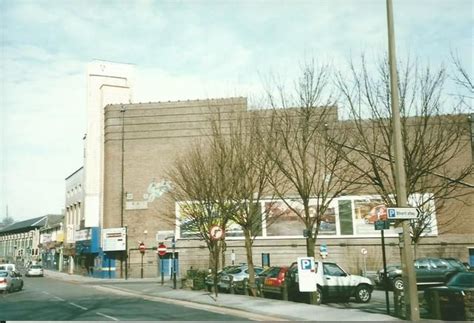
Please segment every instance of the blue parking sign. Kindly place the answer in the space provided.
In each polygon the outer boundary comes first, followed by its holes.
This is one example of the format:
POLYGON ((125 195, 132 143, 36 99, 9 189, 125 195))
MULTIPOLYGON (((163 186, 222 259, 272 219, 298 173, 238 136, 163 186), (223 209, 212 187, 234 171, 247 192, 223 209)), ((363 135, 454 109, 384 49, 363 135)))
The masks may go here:
POLYGON ((300 263, 301 269, 306 270, 311 270, 312 268, 312 263, 310 259, 300 259, 301 265, 300 263))

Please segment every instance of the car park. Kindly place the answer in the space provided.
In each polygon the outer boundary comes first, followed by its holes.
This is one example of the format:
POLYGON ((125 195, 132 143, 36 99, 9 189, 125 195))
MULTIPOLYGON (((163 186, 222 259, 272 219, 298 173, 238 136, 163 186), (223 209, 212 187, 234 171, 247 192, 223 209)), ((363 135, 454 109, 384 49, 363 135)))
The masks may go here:
POLYGON ((466 320, 465 313, 466 313, 465 309, 466 303, 464 297, 473 297, 466 294, 474 295, 474 272, 460 272, 452 276, 445 286, 432 287, 428 288, 424 291, 424 302, 429 313, 433 314, 437 312, 439 313, 441 317, 433 317, 434 319, 453 320, 457 320, 462 321, 466 320), (438 310, 434 308, 438 306, 438 310))
MULTIPOLYGON (((444 285, 455 273, 468 271, 465 266, 455 265, 454 266, 452 258, 450 261, 440 258, 422 258, 415 260, 414 265, 416 275, 417 285, 444 285)), ((390 266, 390 271, 387 267, 387 277, 389 285, 395 289, 395 290, 402 291, 404 286, 402 275, 402 270, 401 266, 390 266)), ((379 275, 383 275, 383 270, 379 271, 379 275)), ((379 277, 380 282, 382 278, 383 277, 379 277)))
POLYGON ((4 293, 13 292, 11 291, 17 290, 21 290, 23 287, 23 282, 21 274, 11 271, 2 270, 1 272, 0 270, 0 290, 4 293))
MULTIPOLYGON (((249 279, 248 265, 242 265, 231 269, 225 273, 222 274, 219 280, 218 284, 218 288, 224 291, 231 292, 237 286, 237 291, 243 291, 243 283, 244 279, 249 279)), ((254 268, 256 276, 264 270, 262 267, 256 266, 254 268)))
POLYGON ((25 276, 28 277, 35 277, 33 276, 39 277, 43 277, 44 274, 43 269, 41 265, 31 265, 27 268, 25 276))

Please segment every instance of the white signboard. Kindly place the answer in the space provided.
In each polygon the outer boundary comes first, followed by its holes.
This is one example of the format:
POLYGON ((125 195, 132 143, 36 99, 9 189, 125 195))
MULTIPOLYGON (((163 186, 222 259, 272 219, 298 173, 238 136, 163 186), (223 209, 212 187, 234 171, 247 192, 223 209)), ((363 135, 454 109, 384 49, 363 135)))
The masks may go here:
POLYGON ((297 257, 298 270, 299 288, 300 292, 313 292, 317 290, 316 281, 316 274, 314 258, 312 257, 297 257))
POLYGON ((91 239, 90 229, 86 229, 82 230, 79 230, 75 232, 75 241, 91 240, 89 239, 91 239))
POLYGON ((102 229, 102 247, 103 251, 121 251, 126 250, 126 228, 108 228, 106 229, 102 229))
POLYGON ((148 209, 148 202, 146 201, 126 201, 126 205, 125 206, 126 210, 137 210, 148 209))
POLYGON ((394 219, 394 220, 399 219, 416 219, 420 211, 416 208, 411 208, 407 207, 405 208, 387 208, 388 218, 389 220, 394 219))

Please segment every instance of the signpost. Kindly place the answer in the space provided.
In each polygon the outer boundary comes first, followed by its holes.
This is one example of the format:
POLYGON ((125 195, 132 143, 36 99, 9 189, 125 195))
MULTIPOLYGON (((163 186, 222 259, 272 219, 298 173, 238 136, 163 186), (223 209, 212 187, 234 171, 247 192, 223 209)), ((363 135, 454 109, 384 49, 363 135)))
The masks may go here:
POLYGON ((365 278, 366 276, 367 270, 366 263, 366 259, 368 252, 366 248, 361 248, 361 250, 360 251, 363 256, 364 275, 365 278))
POLYGON ((164 275, 163 260, 163 256, 165 256, 167 252, 167 248, 165 244, 162 242, 161 241, 157 249, 157 253, 159 256, 160 263, 161 277, 161 285, 165 284, 164 283, 164 275))
POLYGON ((320 250, 320 254, 323 259, 325 259, 328 255, 327 247, 325 243, 323 243, 322 245, 321 243, 320 250))
POLYGON ((412 219, 416 219, 418 216, 420 212, 418 208, 406 207, 398 207, 396 208, 387 208, 388 218, 390 220, 399 220, 412 219))
POLYGON ((384 230, 390 228, 390 222, 387 220, 383 221, 379 220, 374 223, 375 229, 376 230, 380 230, 381 232, 382 253, 383 259, 383 266, 384 270, 383 281, 385 291, 386 303, 387 314, 390 315, 389 295, 388 294, 387 273, 386 262, 385 243, 384 234, 384 230))
POLYGON ((140 242, 139 246, 139 250, 141 254, 141 277, 143 280, 144 276, 144 265, 143 263, 144 255, 146 248, 144 243, 142 242, 140 242))

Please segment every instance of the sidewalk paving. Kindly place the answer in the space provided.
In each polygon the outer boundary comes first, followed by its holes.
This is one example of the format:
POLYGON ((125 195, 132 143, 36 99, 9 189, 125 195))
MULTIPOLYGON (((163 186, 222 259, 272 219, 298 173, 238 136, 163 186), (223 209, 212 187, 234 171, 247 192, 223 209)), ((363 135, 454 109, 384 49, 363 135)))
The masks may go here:
POLYGON ((179 288, 181 284, 177 284, 178 289, 173 289, 170 279, 165 280, 165 284, 161 286, 161 279, 152 278, 106 279, 101 279, 45 270, 46 277, 79 283, 92 285, 96 288, 112 293, 144 298, 148 300, 172 303, 212 311, 227 312, 232 315, 237 315, 256 320, 321 321, 394 321, 399 319, 385 314, 371 313, 358 309, 339 309, 324 305, 318 306, 295 302, 238 295, 220 293, 216 299, 213 294, 206 291, 198 291, 179 288))

